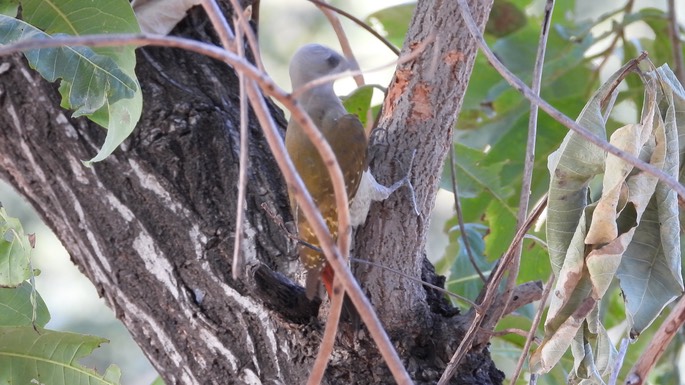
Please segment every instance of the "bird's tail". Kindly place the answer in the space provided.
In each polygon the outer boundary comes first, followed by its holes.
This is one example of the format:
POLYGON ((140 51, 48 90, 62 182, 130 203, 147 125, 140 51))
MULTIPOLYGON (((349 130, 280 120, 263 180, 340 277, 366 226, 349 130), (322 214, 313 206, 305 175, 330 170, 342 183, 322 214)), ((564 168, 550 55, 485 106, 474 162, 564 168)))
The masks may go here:
MULTIPOLYGON (((340 319, 344 322, 348 322, 354 325, 354 329, 359 329, 361 322, 361 318, 350 298, 346 293, 343 301, 343 305, 340 319)), ((333 282, 335 274, 329 264, 326 264, 321 273, 321 280, 327 292, 329 298, 333 298, 333 282)))

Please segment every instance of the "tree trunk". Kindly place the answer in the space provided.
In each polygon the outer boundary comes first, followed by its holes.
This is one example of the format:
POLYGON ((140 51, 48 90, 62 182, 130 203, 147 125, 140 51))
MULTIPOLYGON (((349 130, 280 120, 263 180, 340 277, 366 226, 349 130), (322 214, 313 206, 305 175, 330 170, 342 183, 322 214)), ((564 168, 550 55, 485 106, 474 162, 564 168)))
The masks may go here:
MULTIPOLYGON (((301 268, 285 234, 263 208, 265 204, 285 220, 290 218, 284 182, 254 117, 250 119, 250 160, 244 229, 246 270, 239 281, 231 279, 231 258, 234 240, 238 166, 239 119, 236 75, 222 63, 191 53, 173 49, 148 47, 138 50, 137 74, 144 94, 144 115, 130 139, 110 157, 88 169, 80 161, 93 157, 106 132, 85 119, 75 119, 59 108, 57 85, 47 83, 18 56, 1 58, 11 64, 0 80, 0 174, 29 200, 62 241, 76 263, 131 332, 167 384, 251 383, 304 384, 317 351, 323 327, 316 319, 320 302, 308 302, 301 287, 291 279, 301 268)), ((405 192, 399 192, 385 202, 374 205, 368 223, 358 232, 354 254, 441 285, 424 253, 429 214, 433 206, 443 160, 451 142, 453 125, 475 60, 476 45, 463 26, 454 1, 419 2, 403 52, 410 52, 427 39, 433 39, 414 60, 400 66, 388 91, 380 123, 383 142, 374 148, 373 172, 384 183, 398 179, 412 152, 416 151, 412 174, 420 215, 416 217, 405 192)), ((402 277, 377 268, 358 268, 359 278, 416 383, 435 383, 463 334, 465 320, 438 294, 402 277)), ((391 376, 371 340, 363 333, 339 337, 325 380, 330 384, 378 384, 391 382, 391 376)), ((461 384, 500 384, 503 378, 486 352, 470 352, 453 382, 461 384)), ((203 11, 196 7, 173 33, 207 41, 214 35, 203 11)), ((474 18, 483 26, 491 5, 491 0, 472 0, 474 18)), ((272 113, 282 128, 285 124, 282 113, 272 106, 272 113)))

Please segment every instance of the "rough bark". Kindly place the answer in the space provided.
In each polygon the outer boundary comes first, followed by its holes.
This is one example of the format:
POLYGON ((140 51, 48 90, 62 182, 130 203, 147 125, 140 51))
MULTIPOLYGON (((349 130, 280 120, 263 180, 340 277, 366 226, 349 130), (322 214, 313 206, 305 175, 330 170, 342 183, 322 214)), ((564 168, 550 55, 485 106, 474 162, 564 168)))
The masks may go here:
MULTIPOLYGON (((452 132, 474 64, 477 48, 460 18, 457 5, 450 1, 433 3, 428 1, 418 3, 402 52, 405 56, 419 50, 426 41, 434 41, 425 46, 417 58, 398 67, 389 87, 378 126, 380 130, 376 138, 384 143, 377 146, 371 165, 381 182, 388 183, 402 174, 402 165, 408 164, 413 154, 412 183, 414 187, 419 214, 415 214, 406 194, 399 193, 372 208, 367 225, 360 232, 357 245, 361 256, 401 271, 409 276, 420 277, 430 216, 433 208, 445 157, 452 145, 452 132)), ((360 269, 360 279, 366 284, 372 300, 380 316, 390 322, 386 327, 392 329, 432 322, 433 317, 426 305, 425 292, 420 284, 379 268, 365 266, 360 269)), ((487 1, 470 1, 471 13, 483 29, 492 3, 487 1)))
MULTIPOLYGON (((131 138, 107 160, 86 169, 80 161, 91 158, 104 139, 104 131, 84 119, 74 119, 60 109, 57 89, 34 73, 19 55, 0 59, 11 66, 0 78, 0 175, 25 195, 65 245, 75 263, 81 268, 129 330, 168 384, 250 383, 296 384, 305 382, 320 340, 322 327, 316 320, 319 304, 306 301, 303 289, 289 278, 299 267, 286 236, 262 208, 263 203, 287 220, 289 216, 284 183, 254 118, 250 120, 250 161, 246 219, 244 227, 247 270, 240 281, 232 281, 230 261, 234 238, 238 164, 238 96, 236 75, 221 63, 184 51, 150 47, 139 50, 137 71, 143 91, 145 113, 131 138)), ((404 51, 409 51, 433 32, 435 41, 429 44, 415 61, 401 66, 389 90, 381 122, 384 142, 378 145, 373 164, 376 175, 385 183, 398 178, 411 150, 417 150, 412 177, 421 216, 416 217, 402 192, 374 208, 367 226, 357 233, 356 254, 435 283, 441 283, 424 257, 425 235, 444 156, 451 140, 451 131, 475 57, 475 44, 462 25, 453 1, 420 2, 404 51)), ((416 383, 434 383, 460 340, 464 321, 439 295, 401 277, 375 269, 364 269, 359 276, 416 383)), ((345 332, 339 340, 325 381, 331 384, 382 384, 392 380, 371 340, 362 332, 351 338, 345 332)), ((486 353, 473 352, 468 356, 453 383, 465 384, 500 384, 503 378, 486 353)), ((210 41, 214 35, 203 12, 196 8, 174 33, 210 41)), ((473 0, 472 13, 483 24, 492 2, 473 0)), ((273 113, 283 127, 282 114, 274 108, 273 113)))

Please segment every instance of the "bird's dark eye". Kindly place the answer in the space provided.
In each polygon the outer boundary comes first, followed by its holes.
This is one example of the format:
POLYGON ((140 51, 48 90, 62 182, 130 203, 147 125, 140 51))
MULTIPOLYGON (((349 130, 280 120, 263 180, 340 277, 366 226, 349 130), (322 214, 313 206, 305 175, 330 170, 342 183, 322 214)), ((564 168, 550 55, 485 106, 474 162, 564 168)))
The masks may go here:
POLYGON ((327 64, 331 67, 329 68, 333 68, 337 67, 340 62, 340 58, 339 57, 335 55, 330 55, 326 60, 327 64))

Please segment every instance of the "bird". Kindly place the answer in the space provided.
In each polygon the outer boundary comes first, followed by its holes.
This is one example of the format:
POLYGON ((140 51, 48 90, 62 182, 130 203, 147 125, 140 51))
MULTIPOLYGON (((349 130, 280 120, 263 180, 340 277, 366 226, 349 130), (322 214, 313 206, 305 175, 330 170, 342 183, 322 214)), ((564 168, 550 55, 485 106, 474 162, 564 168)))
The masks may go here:
MULTIPOLYGON (((357 191, 364 173, 368 167, 367 158, 368 139, 360 119, 355 114, 349 114, 334 91, 332 81, 304 90, 297 99, 330 146, 342 171, 348 199, 352 200, 357 191)), ((317 150, 300 125, 291 116, 286 130, 285 141, 286 149, 314 202, 321 213, 333 238, 337 240, 338 222, 338 215, 332 180, 324 163, 317 150)), ((334 50, 319 44, 307 44, 297 50, 290 61, 289 70, 293 91, 311 81, 327 75, 340 73, 352 68, 350 62, 334 50)), ((306 270, 305 292, 310 300, 319 295, 321 281, 331 297, 334 272, 321 252, 304 244, 299 244, 299 257, 306 270)), ((290 205, 300 240, 318 248, 319 242, 310 225, 295 200, 293 190, 289 188, 290 205)), ((353 218, 355 224, 361 221, 353 218)))

